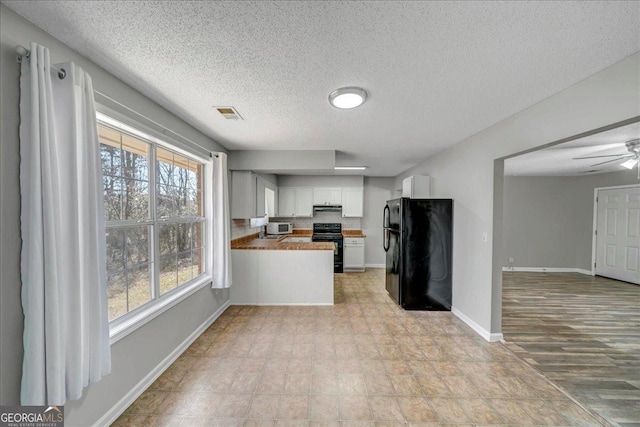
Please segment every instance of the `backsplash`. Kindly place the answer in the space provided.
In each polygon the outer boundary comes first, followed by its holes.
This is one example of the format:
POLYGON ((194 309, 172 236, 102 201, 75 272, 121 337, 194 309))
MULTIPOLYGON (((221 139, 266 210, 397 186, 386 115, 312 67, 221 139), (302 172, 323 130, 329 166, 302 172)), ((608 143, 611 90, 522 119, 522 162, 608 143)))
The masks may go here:
POLYGON ((341 223, 344 230, 345 229, 361 229, 361 218, 343 218, 339 212, 316 212, 312 218, 304 218, 276 217, 270 218, 270 222, 292 222, 294 229, 312 229, 314 223, 341 223))
MULTIPOLYGON (((361 218, 343 218, 339 212, 316 212, 313 217, 309 218, 274 217, 270 218, 270 222, 292 222, 294 229, 312 229, 314 223, 341 223, 344 229, 361 229, 361 218)), ((231 226, 231 238, 234 239, 251 234, 260 232, 260 227, 250 228, 250 220, 240 219, 233 219, 231 226)))

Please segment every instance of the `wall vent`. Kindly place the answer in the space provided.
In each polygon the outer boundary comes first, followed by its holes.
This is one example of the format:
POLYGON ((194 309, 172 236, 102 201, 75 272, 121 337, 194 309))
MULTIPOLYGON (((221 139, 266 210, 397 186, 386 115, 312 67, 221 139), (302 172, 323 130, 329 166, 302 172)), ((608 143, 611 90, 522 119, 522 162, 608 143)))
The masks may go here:
POLYGON ((231 120, 243 120, 243 119, 234 107, 230 106, 222 106, 218 107, 214 107, 218 112, 221 115, 225 118, 231 120))

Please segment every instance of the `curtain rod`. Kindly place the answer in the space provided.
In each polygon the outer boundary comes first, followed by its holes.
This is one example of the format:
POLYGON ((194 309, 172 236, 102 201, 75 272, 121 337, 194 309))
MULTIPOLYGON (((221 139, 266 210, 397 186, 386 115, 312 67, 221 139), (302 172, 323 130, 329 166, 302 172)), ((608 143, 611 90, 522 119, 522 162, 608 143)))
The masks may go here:
MULTIPOLYGON (((209 152, 210 157, 219 157, 218 153, 212 152, 208 149, 176 132, 171 130, 142 114, 137 112, 116 100, 94 89, 94 92, 126 109, 135 114, 154 124, 162 129, 163 133, 169 132, 199 147, 205 151, 209 152)), ((16 45, 16 52, 18 56, 18 61, 21 62, 22 58, 30 58, 30 51, 21 45, 16 45)), ((66 76, 66 70, 63 68, 59 69, 51 65, 51 68, 57 71, 60 79, 64 79, 66 76)))
MULTIPOLYGON (((24 47, 20 45, 16 45, 16 52, 18 56, 18 62, 22 62, 22 58, 30 58, 30 51, 24 47)), ((52 65, 50 65, 51 68, 58 72, 58 75, 59 79, 64 79, 66 76, 66 71, 64 68, 60 68, 60 69, 52 65)))

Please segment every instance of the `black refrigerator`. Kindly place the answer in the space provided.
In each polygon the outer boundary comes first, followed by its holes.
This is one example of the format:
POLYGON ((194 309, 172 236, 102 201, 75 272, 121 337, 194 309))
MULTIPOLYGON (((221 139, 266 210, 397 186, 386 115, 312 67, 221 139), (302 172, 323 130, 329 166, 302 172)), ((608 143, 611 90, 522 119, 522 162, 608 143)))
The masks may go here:
POLYGON ((386 289, 390 297, 404 309, 423 310, 437 310, 450 311, 452 296, 452 249, 453 201, 449 199, 420 199, 401 198, 388 201, 384 209, 383 220, 383 243, 386 254, 386 289))

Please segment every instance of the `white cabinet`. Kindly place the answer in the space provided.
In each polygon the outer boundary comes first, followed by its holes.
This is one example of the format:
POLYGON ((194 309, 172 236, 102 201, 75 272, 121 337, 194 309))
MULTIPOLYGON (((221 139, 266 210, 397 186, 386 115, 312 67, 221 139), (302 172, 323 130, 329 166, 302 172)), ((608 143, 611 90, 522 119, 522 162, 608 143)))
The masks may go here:
POLYGON ((285 217, 290 216, 311 217, 313 213, 313 191, 311 188, 283 187, 279 189, 278 217, 279 216, 285 217))
POLYGON ((429 176, 419 175, 415 175, 406 178, 403 180, 402 189, 402 197, 415 198, 430 198, 430 180, 429 176))
POLYGON ((313 188, 313 205, 340 205, 342 202, 342 188, 313 188))
POLYGON ((364 196, 362 187, 349 187, 345 188, 342 188, 342 217, 363 217, 363 198, 364 196))
POLYGON ((295 188, 280 188, 278 197, 279 201, 278 206, 278 215, 283 217, 295 215, 295 188))
POLYGON ((231 217, 234 219, 245 219, 259 217, 266 215, 275 216, 274 205, 276 186, 272 184, 264 179, 249 171, 232 171, 231 178, 231 217))
POLYGON ((360 238, 344 237, 344 257, 343 262, 345 271, 365 271, 365 251, 364 238, 360 238))

